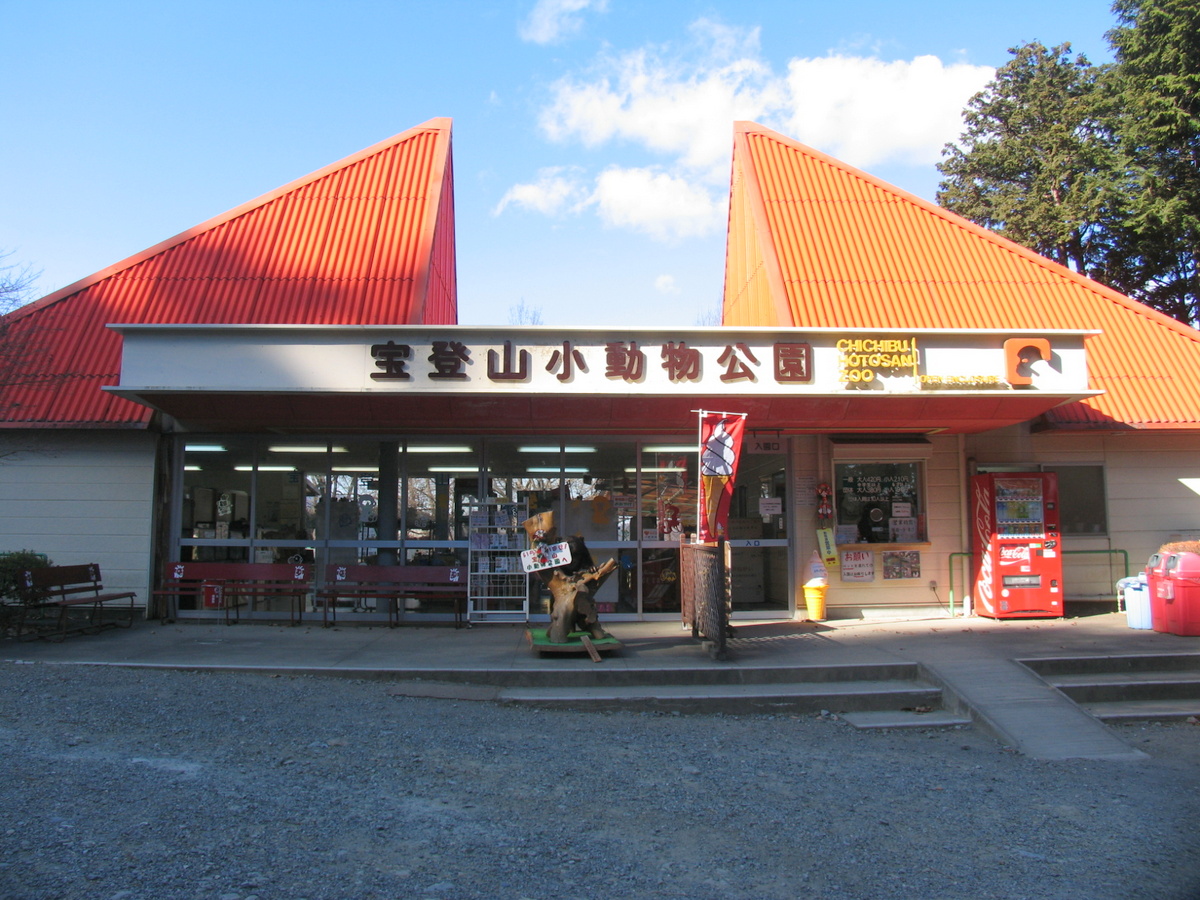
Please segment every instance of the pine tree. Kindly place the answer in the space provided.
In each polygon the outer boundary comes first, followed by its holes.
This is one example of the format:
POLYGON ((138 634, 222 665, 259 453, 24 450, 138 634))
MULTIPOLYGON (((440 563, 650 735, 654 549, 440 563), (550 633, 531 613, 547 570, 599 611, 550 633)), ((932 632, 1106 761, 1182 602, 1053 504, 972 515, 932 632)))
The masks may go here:
POLYGON ((1035 41, 1009 50, 1013 58, 997 70, 994 80, 970 101, 964 113, 965 130, 958 143, 945 146, 939 169, 944 177, 937 196, 939 204, 1079 272, 1122 288, 1130 279, 1117 248, 1126 181, 1112 130, 1104 68, 1091 65, 1083 55, 1071 57, 1070 43, 1048 48, 1035 41))
POLYGON ((1187 323, 1200 322, 1200 4, 1194 0, 1116 0, 1112 8, 1120 24, 1107 34, 1116 54, 1115 87, 1120 96, 1119 136, 1136 181, 1128 223, 1139 264, 1142 287, 1134 296, 1187 323))

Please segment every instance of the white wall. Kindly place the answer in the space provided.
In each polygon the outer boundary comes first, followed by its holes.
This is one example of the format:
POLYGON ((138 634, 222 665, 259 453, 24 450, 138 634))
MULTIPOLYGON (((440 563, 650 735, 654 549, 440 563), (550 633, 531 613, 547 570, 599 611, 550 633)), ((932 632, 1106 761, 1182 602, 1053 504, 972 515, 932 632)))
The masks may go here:
POLYGON ((99 563, 106 590, 134 590, 143 606, 148 597, 152 547, 155 436, 144 432, 120 431, 44 431, 0 432, 0 551, 30 550, 47 554, 55 565, 99 563))
MULTIPOLYGON (((1143 431, 1107 435, 1063 434, 1030 434, 1022 428, 1009 428, 968 438, 967 454, 979 463, 1016 464, 1082 463, 1104 465, 1108 535, 1063 537, 1065 551, 1126 551, 1132 575, 1161 545, 1183 534, 1200 538, 1200 496, 1180 482, 1180 478, 1200 478, 1200 436, 1143 431)), ((1064 557, 1064 587, 1068 598, 1115 598, 1115 580, 1124 574, 1119 554, 1068 552, 1064 557)))
MULTIPOLYGON (((884 579, 881 552, 875 552, 875 580, 870 582, 843 582, 837 569, 830 569, 827 602, 831 617, 856 616, 864 609, 927 607, 932 611, 947 611, 949 603, 949 561, 951 553, 963 550, 962 527, 962 468, 958 437, 949 435, 932 435, 924 468, 927 530, 930 545, 920 548, 921 572, 919 579, 884 579), (930 581, 937 581, 937 591, 929 589, 930 581)), ((811 475, 818 482, 833 483, 831 447, 825 436, 800 436, 793 439, 793 477, 799 480, 811 475)), ((801 586, 808 578, 808 561, 816 545, 815 531, 818 526, 814 503, 805 504, 799 496, 795 505, 795 522, 793 544, 797 569, 797 610, 805 609, 801 586)), ((886 460, 918 459, 923 453, 905 457, 902 450, 888 449, 886 460)), ((886 461, 882 455, 876 458, 869 447, 861 447, 861 461, 886 461)), ((960 575, 955 600, 960 601, 963 587, 960 575)), ((839 455, 839 461, 849 459, 839 455)))

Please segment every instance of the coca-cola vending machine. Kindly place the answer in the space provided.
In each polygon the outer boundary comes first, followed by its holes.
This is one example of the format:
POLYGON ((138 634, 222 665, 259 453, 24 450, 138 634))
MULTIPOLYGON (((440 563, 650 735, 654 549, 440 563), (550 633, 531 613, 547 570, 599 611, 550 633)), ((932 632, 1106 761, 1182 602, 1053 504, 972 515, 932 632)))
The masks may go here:
POLYGON ((973 569, 973 603, 976 614, 993 618, 1058 617, 1063 616, 1062 557, 1056 474, 1035 472, 1031 473, 992 473, 975 475, 972 479, 973 569))

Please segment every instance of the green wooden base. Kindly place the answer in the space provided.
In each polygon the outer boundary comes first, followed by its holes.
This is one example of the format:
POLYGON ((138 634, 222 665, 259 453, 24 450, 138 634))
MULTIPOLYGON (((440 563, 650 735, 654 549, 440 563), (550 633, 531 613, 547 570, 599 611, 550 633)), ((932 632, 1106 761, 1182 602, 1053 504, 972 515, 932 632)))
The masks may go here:
MULTIPOLYGON (((539 653, 588 653, 587 649, 582 639, 586 636, 591 637, 585 632, 571 632, 568 643, 551 643, 547 637, 548 629, 542 628, 527 628, 526 633, 533 651, 539 653)), ((619 640, 610 636, 605 638, 590 638, 593 647, 600 652, 608 652, 618 650, 623 646, 619 640)))

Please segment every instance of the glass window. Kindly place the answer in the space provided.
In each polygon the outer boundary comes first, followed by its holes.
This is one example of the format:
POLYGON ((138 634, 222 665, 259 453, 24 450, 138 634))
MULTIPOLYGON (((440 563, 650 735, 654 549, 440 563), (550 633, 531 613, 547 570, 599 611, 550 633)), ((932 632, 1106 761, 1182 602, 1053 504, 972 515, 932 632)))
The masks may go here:
POLYGON ((598 542, 631 541, 636 504, 636 475, 629 471, 636 463, 636 447, 631 443, 597 443, 591 444, 569 443, 564 446, 563 480, 564 484, 564 508, 559 530, 564 535, 580 535, 591 545, 598 542))
POLYGON ((437 440, 409 440, 404 457, 404 532, 408 550, 407 564, 453 565, 465 563, 468 526, 467 504, 481 498, 479 444, 470 440, 452 438, 437 440))
POLYGON ((694 444, 647 444, 642 447, 641 460, 641 482, 640 537, 643 542, 660 541, 678 543, 682 534, 694 534, 697 526, 697 475, 698 455, 694 444))
POLYGON ((1094 535, 1107 534, 1106 497, 1103 465, 1047 464, 1040 467, 1042 471, 1056 473, 1057 477, 1061 527, 1066 535, 1094 535))
POLYGON ((889 462, 883 463, 834 463, 837 534, 837 543, 893 543, 922 542, 927 540, 926 531, 922 464, 918 462, 889 462))
POLYGON ((368 542, 397 541, 397 442, 348 440, 336 442, 331 454, 327 491, 322 491, 314 510, 314 529, 317 536, 327 542, 323 558, 326 563, 350 565, 374 562, 377 558, 386 565, 394 562, 395 546, 384 549, 368 542), (390 472, 390 490, 384 483, 390 472))
POLYGON ((180 537, 184 546, 181 553, 184 560, 205 561, 246 561, 250 535, 250 503, 254 466, 254 444, 251 438, 225 438, 217 440, 194 440, 184 443, 183 464, 183 490, 180 537))

